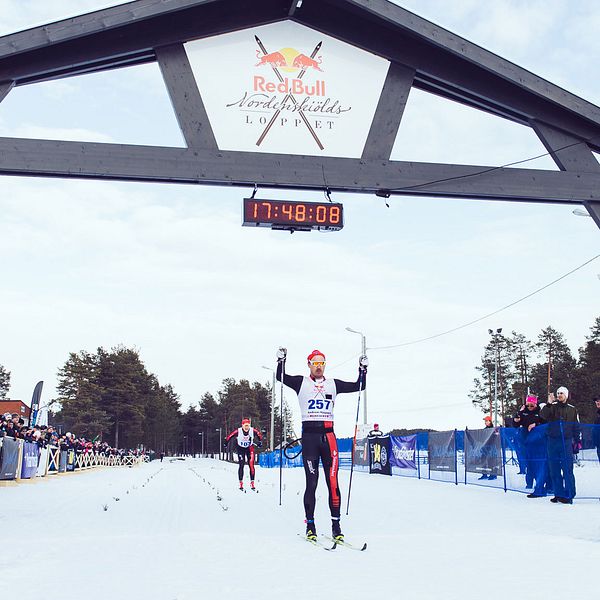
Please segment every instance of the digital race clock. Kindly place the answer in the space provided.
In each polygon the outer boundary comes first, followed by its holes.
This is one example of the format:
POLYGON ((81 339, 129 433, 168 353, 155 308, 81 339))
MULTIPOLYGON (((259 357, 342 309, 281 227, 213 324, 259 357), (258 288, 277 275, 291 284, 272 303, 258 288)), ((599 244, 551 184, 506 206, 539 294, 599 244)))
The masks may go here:
POLYGON ((273 229, 280 229, 294 231, 308 231, 314 229, 332 231, 340 230, 343 226, 343 205, 338 203, 322 202, 307 202, 272 200, 265 200, 254 198, 244 198, 243 203, 243 226, 269 227, 273 229))

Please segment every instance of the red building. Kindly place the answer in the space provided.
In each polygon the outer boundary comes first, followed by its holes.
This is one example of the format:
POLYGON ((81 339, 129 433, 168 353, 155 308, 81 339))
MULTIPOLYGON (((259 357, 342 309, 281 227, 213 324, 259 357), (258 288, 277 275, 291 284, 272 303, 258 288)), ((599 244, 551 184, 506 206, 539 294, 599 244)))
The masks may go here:
POLYGON ((6 400, 0 400, 0 414, 4 414, 8 412, 12 414, 18 414, 24 421, 27 426, 30 421, 31 411, 30 407, 29 407, 20 400, 14 400, 8 399, 6 400))

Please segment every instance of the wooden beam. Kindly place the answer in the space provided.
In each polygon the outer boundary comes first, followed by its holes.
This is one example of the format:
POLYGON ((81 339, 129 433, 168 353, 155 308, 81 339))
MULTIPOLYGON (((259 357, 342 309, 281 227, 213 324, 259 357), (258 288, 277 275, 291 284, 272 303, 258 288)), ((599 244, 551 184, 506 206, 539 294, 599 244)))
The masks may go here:
POLYGON ((600 165, 588 145, 587 141, 573 136, 541 122, 533 120, 531 125, 542 143, 548 151, 559 168, 564 171, 595 172, 600 172, 600 165))
MULTIPOLYGON (((560 169, 569 172, 573 171, 600 174, 600 164, 585 141, 574 137, 566 133, 539 122, 532 122, 532 126, 560 169)), ((600 229, 600 202, 588 200, 582 203, 596 224, 600 229)))
POLYGON ((538 119, 584 139, 593 138, 600 144, 600 108, 443 29, 389 2, 381 0, 324 0, 317 4, 313 2, 304 4, 297 17, 298 21, 343 41, 397 63, 414 68, 416 72, 413 86, 527 125, 531 119, 538 119), (345 18, 340 19, 340 9, 346 7, 345 18), (346 9, 348 4, 355 5, 354 13, 346 9))
POLYGON ((600 202, 587 201, 582 203, 586 209, 599 228, 600 228, 600 202))
POLYGON ((211 125, 194 77, 187 55, 181 43, 172 46, 156 49, 156 56, 181 130, 188 147, 218 150, 217 145, 211 125))
POLYGON ((268 187, 322 190, 327 187, 335 191, 435 197, 445 197, 575 204, 600 201, 600 174, 462 165, 352 159, 242 152, 209 151, 196 149, 8 138, 0 138, 0 174, 51 177, 82 178, 245 186, 252 187, 255 183, 268 187))
POLYGON ((390 157, 410 91, 413 82, 415 71, 402 65, 391 63, 369 132, 362 155, 362 159, 379 159, 388 160, 390 157))
POLYGON ((7 96, 10 91, 14 86, 14 82, 13 81, 9 81, 9 82, 0 83, 0 103, 7 96))

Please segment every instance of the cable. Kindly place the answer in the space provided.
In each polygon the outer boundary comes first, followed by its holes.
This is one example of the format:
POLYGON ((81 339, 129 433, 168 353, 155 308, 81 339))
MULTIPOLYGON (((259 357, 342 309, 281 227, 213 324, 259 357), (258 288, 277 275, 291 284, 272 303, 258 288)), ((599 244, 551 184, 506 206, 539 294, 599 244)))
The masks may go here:
POLYGON ((367 350, 383 350, 397 348, 412 345, 440 337, 452 333, 484 320, 505 310, 523 301, 544 290, 579 270, 600 257, 600 253, 582 264, 549 283, 519 299, 514 301, 507 305, 483 316, 464 324, 446 331, 434 335, 404 343, 394 345, 374 347, 367 348, 367 350))
POLYGON ((355 359, 359 358, 360 354, 354 354, 349 358, 343 361, 332 366, 328 367, 329 372, 336 369, 341 366, 345 365, 346 364, 352 360, 357 360, 355 359))
MULTIPOLYGON (((449 181, 457 180, 477 176, 505 168, 539 159, 540 158, 551 155, 551 152, 548 152, 529 158, 494 167, 490 167, 474 173, 460 175, 436 180, 420 184, 416 184, 411 186, 390 189, 389 191, 403 191, 415 189, 449 181)), ((578 145, 584 144, 588 145, 586 141, 578 141, 553 150, 552 152, 556 153, 561 151, 578 145)))

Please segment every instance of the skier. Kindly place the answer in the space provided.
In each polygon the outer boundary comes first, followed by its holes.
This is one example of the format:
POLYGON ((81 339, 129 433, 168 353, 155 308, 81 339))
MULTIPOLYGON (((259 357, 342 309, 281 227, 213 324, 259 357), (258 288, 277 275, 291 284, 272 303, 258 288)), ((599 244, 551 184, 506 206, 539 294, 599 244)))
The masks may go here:
POLYGON ((262 433, 256 429, 251 427, 251 422, 249 418, 244 418, 241 423, 241 427, 235 429, 227 436, 223 444, 226 449, 231 439, 235 437, 236 447, 236 451, 238 455, 238 461, 239 465, 238 469, 239 489, 244 492, 243 482, 244 466, 247 460, 249 466, 251 490, 255 490, 255 468, 254 464, 255 458, 254 443, 258 447, 262 446, 262 433))
MULTIPOLYGON (((339 458, 336 437, 334 431, 334 405, 337 394, 355 392, 365 388, 368 359, 364 354, 359 359, 359 374, 356 382, 347 382, 336 379, 325 379, 324 372, 326 363, 324 354, 318 350, 313 350, 307 357, 307 362, 310 373, 308 377, 300 375, 294 376, 283 373, 283 383, 294 390, 297 394, 302 416, 302 451, 306 482, 304 497, 304 504, 306 520, 306 537, 310 540, 317 540, 317 533, 314 520, 315 504, 315 497, 318 480, 319 458, 322 462, 329 493, 329 504, 332 522, 332 537, 338 541, 343 541, 344 537, 341 530, 340 521, 341 498, 338 480, 339 458)), ((276 376, 278 381, 282 380, 283 364, 288 353, 285 348, 279 348, 277 355, 278 362, 276 376)))

